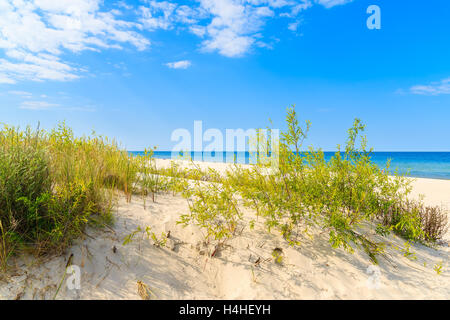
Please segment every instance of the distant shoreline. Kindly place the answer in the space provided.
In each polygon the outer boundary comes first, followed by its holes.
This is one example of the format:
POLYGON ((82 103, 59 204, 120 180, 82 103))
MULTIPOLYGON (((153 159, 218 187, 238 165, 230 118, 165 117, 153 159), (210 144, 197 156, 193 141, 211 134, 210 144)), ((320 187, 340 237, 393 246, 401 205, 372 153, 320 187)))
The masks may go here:
MULTIPOLYGON (((431 206, 443 206, 450 209, 450 198, 448 195, 450 191, 450 179, 436 179, 417 177, 408 177, 413 179, 411 197, 417 199, 419 199, 421 195, 425 195, 424 203, 431 206)), ((195 166, 204 170, 211 168, 220 173, 224 172, 233 164, 231 163, 208 162, 194 161, 195 166)), ((192 161, 165 159, 156 159, 156 166, 159 168, 169 167, 172 161, 176 161, 183 168, 194 168, 192 161)), ((245 166, 250 167, 250 164, 239 164, 245 166)))
MULTIPOLYGON (((394 174, 394 170, 398 169, 399 173, 404 174, 409 172, 408 176, 412 178, 421 178, 443 180, 450 180, 450 152, 415 152, 405 151, 391 152, 377 151, 372 153, 372 161, 380 167, 384 168, 389 158, 391 160, 391 173, 394 174)), ((250 156, 249 152, 217 152, 214 154, 210 152, 190 152, 189 156, 195 161, 214 163, 229 163, 250 164, 250 156)), ((172 151, 154 151, 154 159, 172 159, 172 151)), ((337 152, 331 151, 324 151, 325 158, 327 161, 337 152)), ((136 155, 143 154, 143 151, 129 151, 130 154, 136 155)))

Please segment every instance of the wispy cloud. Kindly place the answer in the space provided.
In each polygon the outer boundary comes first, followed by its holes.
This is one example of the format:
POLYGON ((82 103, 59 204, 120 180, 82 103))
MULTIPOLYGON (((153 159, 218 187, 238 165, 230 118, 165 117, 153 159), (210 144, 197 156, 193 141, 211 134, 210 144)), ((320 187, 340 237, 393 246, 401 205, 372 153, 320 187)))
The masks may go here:
POLYGON ((5 51, 6 57, 0 60, 0 83, 12 84, 22 80, 42 81, 49 80, 67 81, 79 78, 82 69, 73 66, 69 63, 60 59, 61 54, 68 52, 79 52, 87 50, 97 51, 108 48, 115 48, 120 49, 126 43, 133 45, 139 50, 145 49, 151 42, 137 32, 139 26, 135 22, 120 20, 120 10, 103 11, 101 7, 103 1, 97 0, 36 0, 32 1, 14 0, 0 0, 0 48, 5 51))
POLYGON ((297 33, 300 23, 300 21, 296 21, 294 22, 289 24, 288 27, 289 30, 295 33, 297 33))
POLYGON ((433 95, 450 94, 450 78, 446 78, 448 79, 444 79, 439 82, 433 82, 427 85, 416 85, 412 87, 411 87, 409 91, 413 94, 422 95, 433 95))
POLYGON ((121 0, 112 5, 113 9, 106 9, 111 4, 101 0, 35 0, 31 1, 19 0, 0 0, 0 52, 4 53, 0 59, 0 84, 12 84, 22 81, 71 81, 87 74, 86 68, 71 62, 69 53, 79 53, 85 51, 100 51, 108 49, 121 49, 125 46, 130 46, 143 51, 151 45, 147 33, 157 30, 174 30, 174 32, 187 31, 199 37, 201 52, 216 52, 227 57, 240 57, 259 47, 272 47, 265 39, 274 35, 266 35, 265 28, 267 22, 277 18, 292 19, 286 23, 291 30, 296 29, 299 14, 316 4, 329 8, 347 3, 352 0, 199 0, 181 4, 175 1, 141 0, 138 5, 121 0))
POLYGON ((23 101, 19 108, 21 109, 32 110, 46 110, 58 107, 61 105, 45 102, 47 101, 23 101))
POLYGON ((8 94, 19 96, 29 98, 27 97, 32 97, 32 93, 24 91, 12 90, 7 92, 10 93, 8 94))
POLYGON ((263 32, 267 21, 281 17, 296 20, 288 24, 288 28, 296 31, 298 15, 309 8, 315 3, 328 8, 350 2, 351 0, 307 0, 198 0, 198 6, 179 5, 175 2, 147 0, 145 5, 139 7, 142 17, 140 21, 144 27, 150 30, 160 29, 169 30, 175 29, 181 25, 186 26, 189 31, 202 39, 201 48, 203 52, 216 52, 227 57, 240 57, 251 51, 253 47, 270 47, 270 44, 264 45, 263 32))
POLYGON ((332 7, 349 3, 353 1, 354 0, 315 0, 315 2, 322 5, 327 8, 331 8, 332 7))
POLYGON ((89 106, 67 106, 56 103, 51 103, 47 101, 40 100, 24 101, 19 105, 19 109, 28 110, 38 111, 53 110, 63 111, 96 112, 96 108, 93 106, 87 105, 89 106))
POLYGON ((185 69, 189 68, 192 64, 191 61, 187 60, 180 60, 182 61, 171 62, 164 64, 170 68, 175 69, 185 69))
POLYGON ((17 82, 13 79, 12 79, 6 75, 4 75, 0 74, 0 84, 13 84, 17 82))
POLYGON ((118 3, 117 1, 117 6, 118 6, 127 10, 130 10, 134 7, 130 5, 129 5, 124 1, 119 1, 118 3))
POLYGON ((261 30, 266 20, 275 15, 274 11, 268 6, 255 6, 250 3, 228 0, 217 1, 209 0, 200 0, 202 8, 207 11, 212 18, 206 26, 206 31, 207 39, 202 42, 202 46, 205 51, 217 51, 221 54, 228 57, 238 57, 248 52, 254 43, 256 34, 261 30))

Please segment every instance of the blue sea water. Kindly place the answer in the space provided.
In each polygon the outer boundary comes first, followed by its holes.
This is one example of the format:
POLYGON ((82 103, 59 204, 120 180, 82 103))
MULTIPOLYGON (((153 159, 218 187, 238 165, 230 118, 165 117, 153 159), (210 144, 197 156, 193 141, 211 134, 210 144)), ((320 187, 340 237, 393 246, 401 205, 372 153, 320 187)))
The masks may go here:
MULTIPOLYGON (((381 168, 385 168, 388 160, 391 159, 390 171, 393 172, 397 169, 399 173, 409 173, 409 176, 423 178, 446 179, 450 180, 450 152, 373 152, 370 159, 381 168)), ((247 152, 191 152, 190 156, 193 160, 210 162, 247 163, 252 163, 252 156, 247 152)), ((168 151, 154 151, 154 158, 163 159, 172 159, 172 152, 168 151)), ((326 160, 329 160, 336 152, 324 152, 326 160)), ((143 152, 135 151, 129 153, 136 155, 143 154, 143 152)))

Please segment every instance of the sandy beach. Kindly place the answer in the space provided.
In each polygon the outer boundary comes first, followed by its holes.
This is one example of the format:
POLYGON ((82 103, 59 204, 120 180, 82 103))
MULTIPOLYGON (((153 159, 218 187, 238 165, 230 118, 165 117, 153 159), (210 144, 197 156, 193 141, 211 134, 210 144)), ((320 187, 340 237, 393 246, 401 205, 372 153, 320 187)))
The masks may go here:
MULTIPOLYGON (((299 247, 290 247, 276 232, 266 233, 262 220, 258 220, 253 231, 246 225, 213 259, 209 255, 213 249, 202 244, 202 231, 194 226, 183 227, 177 223, 181 214, 187 214, 189 210, 186 200, 179 196, 165 194, 157 196, 155 204, 149 198, 145 204, 139 196, 133 196, 131 204, 121 199, 116 207, 114 227, 101 230, 88 229, 83 238, 77 240, 64 256, 39 258, 22 257, 13 261, 13 270, 0 283, 0 299, 52 299, 63 278, 68 257, 73 254, 72 263, 81 269, 81 289, 69 290, 64 282, 55 299, 141 299, 138 293, 138 281, 144 283, 152 291, 151 299, 450 299, 450 239, 448 231, 441 244, 434 249, 415 243, 411 249, 415 254, 415 259, 405 257, 400 249, 405 240, 393 235, 387 237, 387 259, 380 258, 379 267, 374 267, 368 256, 359 251, 353 254, 340 250, 333 250, 320 230, 314 231, 314 241, 305 237, 299 247), (146 238, 138 234, 133 242, 123 245, 124 238, 139 227, 150 226, 155 233, 170 232, 166 246, 162 248, 156 247, 146 238), (271 255, 274 248, 281 248, 284 256, 282 264, 275 264, 271 255), (434 269, 439 263, 444 267, 439 275, 434 269)), ((450 180, 414 179, 412 197, 423 195, 425 204, 450 207, 450 180)), ((210 166, 220 171, 226 169, 229 164, 215 163, 198 163, 203 168, 210 166)), ((244 221, 248 222, 256 215, 253 211, 245 210, 244 221)), ((157 160, 157 167, 170 165, 169 160, 157 160)), ((191 165, 185 161, 184 166, 191 165)))

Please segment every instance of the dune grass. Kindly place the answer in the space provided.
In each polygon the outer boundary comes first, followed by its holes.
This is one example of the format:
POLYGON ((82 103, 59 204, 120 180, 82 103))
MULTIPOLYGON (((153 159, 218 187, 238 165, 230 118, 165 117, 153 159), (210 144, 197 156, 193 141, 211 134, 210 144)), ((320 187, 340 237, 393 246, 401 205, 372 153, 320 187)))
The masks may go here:
POLYGON ((121 150, 116 142, 104 137, 95 135, 77 138, 65 124, 61 123, 58 127, 49 132, 27 128, 23 130, 5 125, 0 132, 0 266, 5 270, 8 258, 17 253, 28 252, 38 255, 49 253, 62 253, 70 244, 72 240, 80 236, 87 225, 101 226, 113 220, 112 210, 119 192, 124 193, 129 201, 134 190, 142 164, 150 156, 130 157, 125 150, 121 150))

